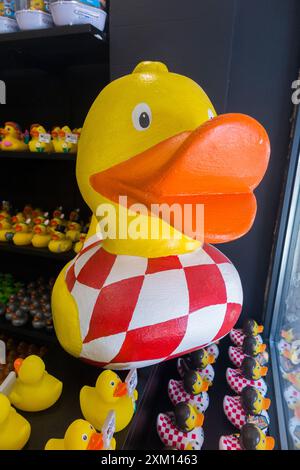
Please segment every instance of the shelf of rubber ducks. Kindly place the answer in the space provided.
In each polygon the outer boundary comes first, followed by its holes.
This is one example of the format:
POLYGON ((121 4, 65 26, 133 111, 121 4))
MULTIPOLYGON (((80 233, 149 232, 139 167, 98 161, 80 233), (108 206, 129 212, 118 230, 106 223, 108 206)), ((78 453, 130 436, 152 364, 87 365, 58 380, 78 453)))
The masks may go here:
POLYGON ((0 251, 12 252, 16 253, 41 256, 67 261, 73 258, 81 249, 87 235, 90 221, 82 221, 80 215, 80 209, 76 209, 72 210, 66 219, 62 206, 57 207, 51 214, 42 210, 41 208, 34 208, 30 205, 25 205, 22 211, 13 210, 9 201, 2 201, 0 211, 0 251))

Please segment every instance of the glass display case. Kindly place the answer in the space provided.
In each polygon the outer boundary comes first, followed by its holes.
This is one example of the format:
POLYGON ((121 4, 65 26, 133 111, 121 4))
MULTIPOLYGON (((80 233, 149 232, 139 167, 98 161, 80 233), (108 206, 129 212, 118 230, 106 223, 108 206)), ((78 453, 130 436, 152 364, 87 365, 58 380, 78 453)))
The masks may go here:
POLYGON ((282 449, 300 449, 300 112, 295 121, 294 136, 290 156, 290 160, 276 247, 269 293, 266 321, 269 330, 269 334, 273 376, 280 436, 280 444, 282 449))

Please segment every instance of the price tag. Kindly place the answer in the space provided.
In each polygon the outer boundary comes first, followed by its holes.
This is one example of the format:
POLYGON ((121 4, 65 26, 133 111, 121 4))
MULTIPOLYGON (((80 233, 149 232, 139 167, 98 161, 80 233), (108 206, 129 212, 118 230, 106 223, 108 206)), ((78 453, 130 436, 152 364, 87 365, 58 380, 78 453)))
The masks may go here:
POLYGON ((103 438, 104 448, 105 450, 109 450, 111 446, 111 439, 112 439, 115 432, 116 421, 115 412, 115 411, 111 410, 108 414, 103 425, 101 430, 103 438))
POLYGON ((8 397, 16 381, 16 376, 15 372, 11 371, 6 378, 2 383, 0 386, 0 393, 2 393, 8 397))
POLYGON ((254 415, 252 416, 248 416, 246 420, 247 422, 255 425, 261 429, 262 430, 267 429, 269 424, 265 416, 261 415, 254 416, 254 415))
POLYGON ((71 133, 67 133, 66 136, 65 141, 69 143, 77 144, 78 140, 78 135, 76 134, 71 133))
POLYGON ((48 133, 40 133, 39 136, 39 142, 48 143, 51 141, 51 135, 48 133))
POLYGON ((4 341, 0 340, 0 364, 6 364, 6 343, 5 345, 4 341))
POLYGON ((134 391, 136 388, 138 382, 137 369, 132 369, 128 374, 125 380, 125 381, 127 384, 128 390, 128 394, 129 396, 133 396, 134 391))

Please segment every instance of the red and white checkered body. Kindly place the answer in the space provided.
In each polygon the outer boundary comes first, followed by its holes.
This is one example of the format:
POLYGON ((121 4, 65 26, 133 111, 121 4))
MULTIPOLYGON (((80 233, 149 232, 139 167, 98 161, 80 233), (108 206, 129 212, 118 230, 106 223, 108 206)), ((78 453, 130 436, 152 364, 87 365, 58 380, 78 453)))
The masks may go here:
MULTIPOLYGON (((215 374, 214 370, 211 364, 209 364, 203 369, 196 369, 202 378, 203 379, 207 379, 207 381, 212 382, 213 382, 215 374)), ((183 362, 185 361, 184 358, 179 358, 177 361, 177 370, 181 378, 183 378, 185 373, 186 367, 184 367, 183 362)))
POLYGON ((184 389, 182 381, 178 381, 171 379, 168 384, 168 394, 170 399, 174 406, 179 403, 184 402, 190 402, 196 408, 198 412, 204 413, 207 409, 209 405, 209 397, 207 392, 202 392, 198 395, 194 395, 187 393, 184 389))
POLYGON ((147 366, 182 355, 205 346, 224 336, 232 329, 240 314, 242 305, 242 289, 239 276, 234 266, 220 251, 209 245, 188 254, 149 259, 141 257, 110 254, 103 249, 99 241, 89 239, 84 248, 69 265, 66 272, 66 284, 78 307, 81 335, 83 344, 80 357, 98 366, 115 369, 127 369, 147 366))
POLYGON ((202 427, 193 429, 193 431, 186 433, 178 430, 173 423, 173 413, 165 414, 162 413, 158 415, 157 422, 157 431, 160 438, 163 443, 166 447, 170 447, 179 450, 185 450, 188 444, 192 444, 193 450, 201 450, 203 444, 204 438, 204 433, 202 427))
MULTIPOLYGON (((241 329, 232 329, 229 334, 229 336, 232 342, 237 346, 242 346, 244 341, 245 336, 241 329)), ((261 335, 258 335, 256 336, 261 344, 263 343, 263 339, 262 339, 261 335)))
MULTIPOLYGON (((237 429, 241 429, 241 428, 247 421, 247 416, 241 404, 240 397, 238 396, 225 396, 223 402, 223 409, 225 414, 228 419, 237 429)), ((268 414, 266 410, 262 410, 260 414, 265 417, 268 423, 270 422, 268 414)), ((268 431, 265 427, 264 432, 268 431)))
POLYGON ((237 450, 242 450, 240 445, 239 442, 239 435, 233 434, 231 435, 225 436, 221 436, 220 440, 219 441, 219 450, 228 450, 232 451, 237 450))
POLYGON ((252 386, 259 390, 264 397, 267 392, 267 385, 263 378, 261 378, 258 380, 249 380, 242 376, 240 370, 238 369, 227 368, 226 373, 226 379, 228 384, 235 393, 240 394, 243 389, 248 385, 252 386))

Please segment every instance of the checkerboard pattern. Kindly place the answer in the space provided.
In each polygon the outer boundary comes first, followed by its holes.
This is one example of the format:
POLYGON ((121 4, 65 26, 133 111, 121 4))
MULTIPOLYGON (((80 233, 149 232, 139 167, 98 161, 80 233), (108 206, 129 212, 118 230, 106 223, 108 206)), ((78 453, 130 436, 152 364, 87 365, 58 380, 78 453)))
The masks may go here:
POLYGON ((237 346, 242 346, 245 336, 242 331, 241 329, 232 329, 229 334, 231 341, 237 346))
MULTIPOLYGON (((213 382, 215 374, 214 370, 211 364, 209 364, 203 369, 197 369, 197 372, 201 375, 202 379, 207 379, 207 381, 213 382)), ((183 379, 186 368, 183 364, 186 361, 182 358, 177 359, 177 370, 181 378, 183 379)))
POLYGON ((246 414, 241 404, 239 396, 225 396, 223 402, 223 409, 225 414, 228 419, 236 428, 241 429, 241 428, 245 423, 246 425, 246 414))
POLYGON ((209 405, 209 397, 207 392, 202 392, 197 396, 187 393, 184 389, 182 381, 178 381, 171 379, 168 384, 168 394, 170 399, 174 406, 179 403, 184 402, 189 402, 194 405, 198 412, 204 413, 209 405))
POLYGON ((230 435, 226 436, 221 436, 219 443, 219 450, 232 450, 230 451, 238 450, 242 450, 239 443, 239 435, 230 435))
POLYGON ((239 368, 240 367, 245 356, 241 347, 238 347, 230 346, 228 350, 228 352, 229 358, 234 365, 239 368))
POLYGON ((78 307, 80 327, 83 345, 80 357, 99 366, 116 369, 126 369, 146 366, 172 358, 200 348, 226 335, 232 328, 240 315, 242 304, 242 290, 239 275, 230 261, 214 247, 207 245, 192 253, 182 255, 148 259, 141 257, 110 254, 103 249, 99 241, 89 242, 70 264, 66 273, 66 284, 78 307))
POLYGON ((201 450, 203 443, 204 439, 204 435, 203 428, 197 428, 192 431, 188 433, 184 433, 176 428, 173 423, 172 414, 168 415, 162 413, 158 415, 157 422, 157 431, 160 438, 164 445, 181 451, 185 450, 188 444, 192 444, 194 450, 201 450))
POLYGON ((226 373, 226 379, 228 384, 235 393, 240 394, 244 387, 248 385, 252 386, 256 388, 260 391, 263 396, 265 396, 267 392, 267 387, 266 383, 263 378, 256 380, 249 380, 242 376, 240 370, 238 369, 227 368, 226 373))

